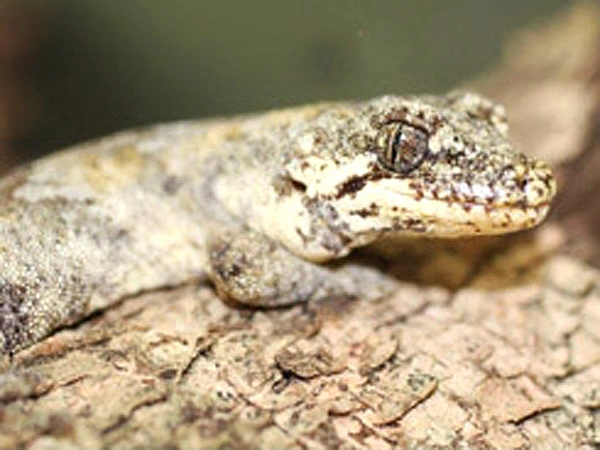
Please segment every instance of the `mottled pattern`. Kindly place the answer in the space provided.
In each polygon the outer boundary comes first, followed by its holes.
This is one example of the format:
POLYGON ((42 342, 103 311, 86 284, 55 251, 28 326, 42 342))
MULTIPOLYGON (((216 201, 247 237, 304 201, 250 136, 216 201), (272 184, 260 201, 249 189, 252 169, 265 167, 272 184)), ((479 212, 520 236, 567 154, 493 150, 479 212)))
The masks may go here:
MULTIPOLYGON (((454 93, 444 97, 382 97, 367 103, 333 109, 322 115, 300 132, 304 144, 296 148, 288 165, 289 177, 297 184, 307 187, 313 227, 320 228, 322 215, 348 245, 340 245, 334 253, 319 247, 327 247, 327 243, 313 243, 313 248, 299 248, 298 252, 317 259, 333 257, 347 253, 350 248, 368 243, 382 234, 409 233, 451 237, 478 234, 498 234, 535 226, 545 215, 556 188, 551 171, 546 164, 515 152, 508 141, 506 119, 501 107, 477 95, 468 93, 454 93), (319 141, 307 138, 318 129, 319 141)), ((293 246, 293 238, 287 237, 287 246, 293 246)))
POLYGON ((14 172, 0 182, 0 352, 9 354, 34 343, 55 330, 137 292, 209 277, 223 298, 252 305, 272 306, 333 297, 380 296, 394 288, 394 279, 374 268, 349 262, 345 264, 318 264, 347 255, 352 249, 388 235, 464 236, 510 232, 533 226, 543 220, 556 188, 548 166, 511 150, 502 108, 476 95, 455 93, 440 97, 384 97, 361 103, 321 104, 233 119, 160 125, 146 130, 118 134, 53 155, 14 172))

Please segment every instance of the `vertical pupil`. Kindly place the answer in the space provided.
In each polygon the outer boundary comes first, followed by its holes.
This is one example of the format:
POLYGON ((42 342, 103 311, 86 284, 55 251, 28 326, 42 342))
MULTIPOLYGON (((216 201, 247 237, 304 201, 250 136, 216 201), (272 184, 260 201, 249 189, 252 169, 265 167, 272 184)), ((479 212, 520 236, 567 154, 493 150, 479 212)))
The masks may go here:
POLYGON ((426 132, 420 129, 407 126, 403 127, 399 126, 392 135, 385 153, 386 155, 386 163, 394 170, 400 172, 407 172, 419 166, 427 152, 428 145, 427 141, 428 137, 426 132))
POLYGON ((395 165, 398 161, 399 153, 401 152, 401 148, 400 141, 403 136, 402 130, 398 129, 395 133, 391 144, 389 150, 390 153, 389 158, 390 164, 395 165))
POLYGON ((392 144, 393 159, 392 160, 393 164, 403 163, 401 162, 405 157, 404 152, 411 146, 407 144, 407 138, 402 130, 400 128, 394 137, 392 144))

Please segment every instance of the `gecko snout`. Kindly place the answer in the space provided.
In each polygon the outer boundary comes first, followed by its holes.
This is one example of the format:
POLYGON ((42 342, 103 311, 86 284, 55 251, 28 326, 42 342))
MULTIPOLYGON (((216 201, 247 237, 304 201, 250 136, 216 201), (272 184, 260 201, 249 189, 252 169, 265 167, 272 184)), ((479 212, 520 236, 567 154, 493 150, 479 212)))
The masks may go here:
POLYGON ((527 206, 536 206, 548 204, 551 202, 556 193, 556 182, 552 170, 546 163, 536 160, 535 159, 522 173, 518 174, 515 181, 523 193, 524 197, 524 201, 527 206))

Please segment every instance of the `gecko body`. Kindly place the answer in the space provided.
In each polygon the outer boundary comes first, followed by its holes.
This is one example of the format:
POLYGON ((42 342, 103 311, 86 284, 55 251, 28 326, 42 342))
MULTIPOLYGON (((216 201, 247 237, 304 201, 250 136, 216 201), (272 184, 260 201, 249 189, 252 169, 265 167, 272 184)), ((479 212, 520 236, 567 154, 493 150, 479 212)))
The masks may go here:
POLYGON ((263 306, 282 305, 340 295, 361 296, 377 290, 387 279, 375 269, 351 264, 327 264, 379 238, 400 235, 454 237, 511 232, 534 226, 544 219, 555 191, 555 182, 548 165, 514 151, 508 142, 506 121, 501 107, 472 93, 451 93, 445 96, 400 97, 386 96, 364 102, 320 104, 229 119, 177 123, 121 133, 74 147, 19 168, 0 181, 0 352, 11 354, 36 342, 59 327, 68 325, 131 294, 197 279, 210 279, 221 297, 246 304, 263 306))

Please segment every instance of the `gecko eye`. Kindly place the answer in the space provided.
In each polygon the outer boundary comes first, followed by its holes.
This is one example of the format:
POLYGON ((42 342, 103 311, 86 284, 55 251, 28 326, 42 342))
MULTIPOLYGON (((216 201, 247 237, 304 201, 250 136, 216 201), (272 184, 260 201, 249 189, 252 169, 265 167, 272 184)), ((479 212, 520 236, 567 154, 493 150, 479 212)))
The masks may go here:
POLYGON ((425 130, 406 124, 393 124, 392 128, 388 129, 382 146, 383 150, 380 157, 382 164, 388 169, 401 174, 407 174, 421 165, 425 158, 428 152, 428 142, 429 136, 425 130))

